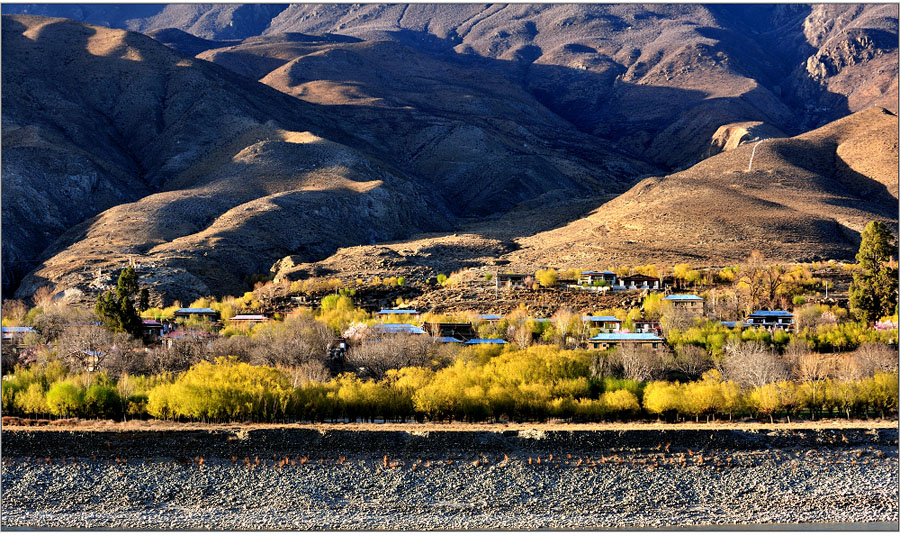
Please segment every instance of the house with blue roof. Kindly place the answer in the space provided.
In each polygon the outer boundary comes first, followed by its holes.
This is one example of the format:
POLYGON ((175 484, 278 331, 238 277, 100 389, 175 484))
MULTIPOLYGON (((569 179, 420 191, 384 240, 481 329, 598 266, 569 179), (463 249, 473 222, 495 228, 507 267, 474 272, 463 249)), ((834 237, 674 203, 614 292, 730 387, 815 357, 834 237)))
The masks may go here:
POLYGON ((467 345, 471 345, 492 344, 507 344, 507 341, 500 339, 470 339, 463 344, 467 345))
POLYGON ((772 331, 777 330, 793 330, 795 322, 793 313, 782 310, 759 310, 748 315, 746 321, 749 326, 756 327, 763 327, 764 329, 772 331))
POLYGON ((502 320, 502 316, 495 314, 478 314, 473 317, 478 320, 494 322, 502 320))
POLYGON ((2 327, 2 343, 13 345, 18 349, 24 342, 27 336, 36 336, 40 334, 37 330, 29 326, 10 326, 8 327, 2 327))
POLYGON ((675 309, 686 312, 696 316, 702 316, 704 309, 704 301, 702 297, 692 294, 670 294, 663 298, 663 301, 671 303, 675 309))
POLYGON ((605 282, 608 287, 614 284, 616 280, 616 273, 612 271, 582 271, 579 275, 577 282, 578 285, 589 286, 601 286, 600 281, 605 282))
POLYGON ((630 345, 641 348, 654 349, 659 349, 665 346, 665 340, 661 337, 651 333, 600 333, 588 339, 588 347, 592 349, 601 350, 607 350, 614 347, 624 345, 630 345))
POLYGON ((417 310, 413 309, 383 309, 375 313, 380 316, 389 315, 413 315, 417 316, 421 314, 417 310))
POLYGON ((373 329, 376 333, 383 334, 398 334, 423 335, 427 333, 420 327, 406 323, 379 323, 374 326, 373 329))
POLYGON ((197 317, 210 320, 218 320, 218 313, 214 310, 210 308, 182 308, 175 311, 173 315, 177 318, 184 318, 197 317))
POLYGON ((583 316, 582 320, 585 326, 589 328, 594 329, 602 333, 611 333, 621 331, 621 320, 613 316, 583 316))

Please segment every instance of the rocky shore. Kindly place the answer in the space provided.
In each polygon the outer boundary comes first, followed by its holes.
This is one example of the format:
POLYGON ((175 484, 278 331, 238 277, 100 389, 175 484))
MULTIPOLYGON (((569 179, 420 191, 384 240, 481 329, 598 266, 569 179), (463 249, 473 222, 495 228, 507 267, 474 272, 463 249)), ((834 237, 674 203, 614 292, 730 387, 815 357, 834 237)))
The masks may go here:
POLYGON ((444 432, 275 430, 99 432, 3 430, 2 487, 2 524, 4 528, 257 529, 579 529, 747 524, 897 522, 898 474, 897 429, 841 429, 837 430, 681 431, 448 431, 444 432))

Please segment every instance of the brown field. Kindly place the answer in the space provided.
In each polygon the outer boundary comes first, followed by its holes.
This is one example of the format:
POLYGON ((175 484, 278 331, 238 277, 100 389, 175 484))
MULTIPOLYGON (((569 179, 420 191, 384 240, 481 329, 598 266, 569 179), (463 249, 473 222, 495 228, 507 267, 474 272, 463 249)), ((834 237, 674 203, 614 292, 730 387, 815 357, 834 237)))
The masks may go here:
POLYGON ((324 431, 333 430, 429 432, 436 431, 522 431, 526 430, 549 431, 611 431, 682 430, 839 429, 859 428, 888 429, 898 427, 898 419, 849 420, 843 419, 828 419, 774 424, 748 421, 699 423, 687 422, 673 424, 660 422, 646 423, 571 423, 559 422, 537 423, 466 423, 462 422, 446 423, 303 423, 281 424, 251 423, 186 423, 152 420, 136 420, 125 422, 102 420, 63 419, 59 420, 33 420, 11 417, 3 417, 2 430, 55 430, 62 429, 84 431, 139 431, 232 430, 237 428, 246 430, 263 429, 316 429, 324 431))

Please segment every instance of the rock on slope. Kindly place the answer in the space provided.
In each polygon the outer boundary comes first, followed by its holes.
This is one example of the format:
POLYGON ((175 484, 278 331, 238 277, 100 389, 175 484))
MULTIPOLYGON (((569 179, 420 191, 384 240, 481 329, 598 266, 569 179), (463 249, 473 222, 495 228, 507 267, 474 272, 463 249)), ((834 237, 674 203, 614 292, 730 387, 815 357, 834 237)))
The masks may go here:
POLYGON ((773 138, 758 144, 751 172, 747 169, 754 144, 746 144, 703 161, 687 170, 664 177, 644 179, 628 192, 596 209, 590 216, 562 227, 521 240, 523 248, 508 257, 519 264, 582 267, 596 265, 597 261, 640 264, 646 260, 672 261, 697 259, 722 263, 740 261, 754 248, 777 260, 802 260, 817 256, 851 259, 858 245, 858 234, 869 220, 878 219, 897 226, 897 181, 898 153, 897 116, 880 108, 870 108, 794 138, 773 138))

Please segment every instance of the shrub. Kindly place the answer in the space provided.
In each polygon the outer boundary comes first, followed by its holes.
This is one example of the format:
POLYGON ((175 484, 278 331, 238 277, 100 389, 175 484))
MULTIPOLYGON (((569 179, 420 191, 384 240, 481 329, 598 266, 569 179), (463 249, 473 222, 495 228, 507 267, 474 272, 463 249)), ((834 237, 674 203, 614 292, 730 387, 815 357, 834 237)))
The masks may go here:
POLYGON ((538 282, 542 287, 551 287, 556 285, 558 281, 559 277, 558 272, 554 269, 547 269, 545 270, 538 270, 535 275, 538 282))
POLYGON ((83 395, 82 390, 73 383, 66 381, 54 383, 49 389, 46 396, 47 405, 51 414, 61 416, 66 416, 77 415, 81 411, 83 404, 83 395))

